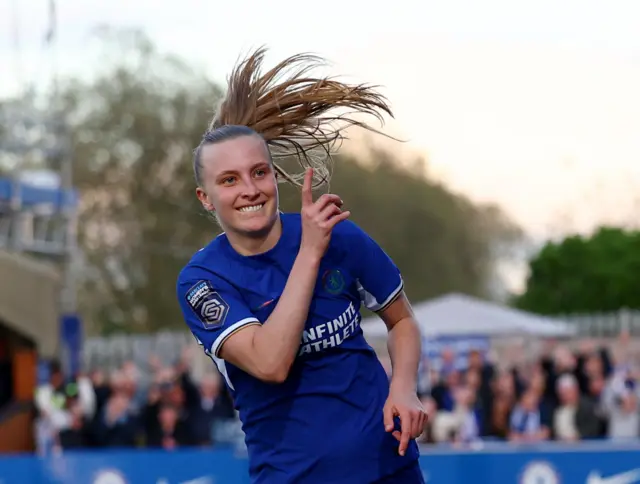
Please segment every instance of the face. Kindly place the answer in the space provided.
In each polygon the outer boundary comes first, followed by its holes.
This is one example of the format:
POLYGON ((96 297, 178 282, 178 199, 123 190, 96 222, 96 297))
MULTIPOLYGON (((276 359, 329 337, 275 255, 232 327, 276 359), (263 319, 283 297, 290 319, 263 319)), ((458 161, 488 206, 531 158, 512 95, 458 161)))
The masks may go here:
POLYGON ((480 387, 481 381, 480 375, 478 371, 470 370, 466 373, 465 381, 466 383, 471 389, 476 390, 480 387))
POLYGON ((263 140, 257 136, 244 136, 203 147, 201 152, 202 174, 202 182, 204 186, 197 189, 197 195, 206 210, 214 211, 224 230, 251 237, 259 237, 267 235, 277 221, 278 211, 278 196, 277 183, 267 148, 263 140))
POLYGON ((175 425, 177 421, 177 413, 174 408, 168 407, 164 407, 161 411, 159 416, 160 424, 166 427, 171 427, 175 425))
POLYGON ((51 374, 50 378, 50 382, 53 387, 61 387, 64 382, 64 378, 63 373, 59 371, 56 371, 51 374))
POLYGON ((532 375, 530 379, 530 386, 534 391, 539 393, 543 393, 546 384, 545 377, 543 373, 539 371, 535 371, 532 375))
POLYGON ((558 391, 559 398, 562 404, 566 405, 570 405, 575 404, 578 400, 579 395, 577 386, 574 384, 567 384, 561 385, 558 391))
POLYGON ((450 371, 447 375, 445 379, 446 385, 451 389, 453 389, 459 386, 460 382, 460 376, 459 372, 455 371, 450 371))
POLYGON ((601 358, 597 355, 592 355, 587 359, 586 364, 586 370, 587 374, 594 377, 603 374, 603 367, 601 358))
POLYGON ((456 403, 462 406, 467 407, 472 406, 473 402, 473 394, 468 387, 459 387, 455 392, 454 396, 456 403))
POLYGON ((481 368, 482 366, 482 358, 481 354, 477 351, 472 351, 469 355, 469 367, 474 368, 481 368))
POLYGON ((527 391, 522 398, 522 405, 526 410, 531 411, 535 410, 537 407, 537 394, 533 391, 527 391))
POLYGON ((455 355, 453 351, 449 348, 444 348, 441 355, 444 364, 453 364, 454 360, 455 360, 455 355))
POLYGON ((602 392, 604 389, 605 385, 605 381, 602 377, 598 376, 590 379, 589 384, 589 389, 591 394, 595 396, 599 396, 602 392))
POLYGON ((503 372, 497 381, 497 387, 498 391, 506 395, 511 395, 514 391, 514 383, 512 374, 509 372, 503 372))

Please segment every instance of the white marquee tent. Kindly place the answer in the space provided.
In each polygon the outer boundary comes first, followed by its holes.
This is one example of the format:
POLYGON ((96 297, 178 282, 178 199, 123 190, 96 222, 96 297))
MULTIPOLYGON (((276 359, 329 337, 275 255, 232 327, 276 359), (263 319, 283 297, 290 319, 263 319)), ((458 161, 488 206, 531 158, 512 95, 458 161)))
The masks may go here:
MULTIPOLYGON (((575 333, 574 328, 570 325, 551 318, 540 316, 460 294, 451 294, 436 299, 414 305, 413 308, 423 336, 521 336, 526 335, 544 337, 558 337, 569 336, 575 333)), ((385 325, 379 318, 375 317, 363 320, 362 326, 366 338, 385 338, 387 331, 385 325)))

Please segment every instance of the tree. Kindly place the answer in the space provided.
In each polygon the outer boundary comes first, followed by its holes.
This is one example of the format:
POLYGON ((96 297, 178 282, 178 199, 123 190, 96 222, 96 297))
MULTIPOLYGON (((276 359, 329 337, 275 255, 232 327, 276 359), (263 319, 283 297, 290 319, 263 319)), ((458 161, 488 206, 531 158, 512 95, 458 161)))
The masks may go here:
POLYGON ((220 89, 178 59, 159 53, 145 36, 136 31, 128 32, 104 30, 102 34, 105 46, 106 70, 91 82, 72 80, 63 87, 63 109, 68 115, 73 138, 75 170, 74 179, 82 194, 79 236, 91 277, 86 278, 81 290, 83 309, 103 332, 114 330, 146 331, 173 325, 178 315, 175 298, 175 281, 179 270, 188 258, 216 233, 216 228, 203 213, 194 196, 193 176, 189 160, 220 96, 220 89))
MULTIPOLYGON (((372 151, 367 159, 358 160, 348 156, 337 156, 330 190, 341 195, 352 214, 352 218, 384 248, 399 266, 405 279, 408 296, 416 302, 454 291, 484 297, 490 296, 488 289, 497 259, 509 254, 503 249, 518 241, 521 233, 496 207, 475 205, 463 197, 455 194, 439 183, 425 177, 422 163, 416 163, 414 170, 403 169, 393 155, 383 151, 372 151)), ((280 199, 285 210, 299 210, 299 196, 296 190, 286 189, 280 199)))
POLYGON ((530 262, 530 274, 527 281, 526 291, 513 302, 519 308, 544 314, 588 313, 618 310, 622 308, 640 308, 640 293, 637 288, 640 281, 640 231, 631 231, 618 228, 602 227, 589 237, 574 235, 566 238, 558 243, 548 242, 530 262))
MULTIPOLYGON (((61 108, 67 115, 74 151, 74 178, 82 196, 79 235, 86 268, 79 299, 82 312, 96 331, 151 331, 171 327, 184 327, 175 295, 176 275, 193 253, 214 237, 220 230, 197 203, 190 159, 192 152, 207 125, 222 90, 179 60, 159 53, 148 39, 137 32, 114 32, 104 31, 106 51, 105 70, 92 80, 71 79, 62 86, 61 108)), ((374 150, 366 160, 337 155, 331 190, 341 195, 353 213, 353 218, 388 251, 403 272, 409 296, 416 301, 455 291, 486 297, 495 278, 495 264, 519 238, 520 232, 497 208, 478 206, 425 176, 423 169, 402 169, 391 154, 374 150)), ((283 185, 281 196, 283 210, 299 210, 299 190, 283 185)))

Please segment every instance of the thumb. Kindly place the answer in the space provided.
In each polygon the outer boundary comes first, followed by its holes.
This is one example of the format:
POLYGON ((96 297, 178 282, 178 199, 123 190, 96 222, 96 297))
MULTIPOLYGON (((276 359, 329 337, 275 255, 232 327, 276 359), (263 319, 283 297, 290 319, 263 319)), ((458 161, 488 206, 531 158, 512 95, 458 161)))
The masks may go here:
POLYGON ((394 428, 394 413, 392 405, 386 405, 383 409, 383 417, 385 429, 386 432, 391 432, 394 428))

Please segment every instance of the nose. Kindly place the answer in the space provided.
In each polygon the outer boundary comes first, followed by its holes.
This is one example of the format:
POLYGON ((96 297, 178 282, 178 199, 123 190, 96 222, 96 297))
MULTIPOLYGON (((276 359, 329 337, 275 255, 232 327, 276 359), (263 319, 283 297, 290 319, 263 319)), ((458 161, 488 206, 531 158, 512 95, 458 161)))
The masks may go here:
POLYGON ((248 178, 243 185, 242 196, 249 199, 255 199, 260 195, 260 191, 252 178, 248 178))

